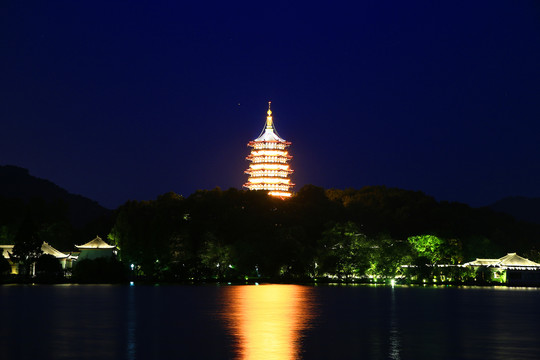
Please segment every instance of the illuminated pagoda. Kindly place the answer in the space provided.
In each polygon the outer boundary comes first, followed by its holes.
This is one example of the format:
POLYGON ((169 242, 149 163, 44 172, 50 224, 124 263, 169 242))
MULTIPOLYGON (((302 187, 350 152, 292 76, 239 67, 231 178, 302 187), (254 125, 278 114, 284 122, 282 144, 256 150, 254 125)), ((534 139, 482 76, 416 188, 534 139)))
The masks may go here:
POLYGON ((243 185, 250 190, 265 190, 269 191, 269 195, 285 198, 291 196, 290 188, 294 185, 288 177, 292 172, 287 162, 292 158, 286 149, 292 144, 281 138, 277 133, 273 122, 272 113, 270 108, 271 102, 269 102, 266 124, 259 137, 254 140, 249 142, 248 146, 253 148, 250 155, 245 158, 252 162, 245 173, 249 175, 247 183, 243 185))

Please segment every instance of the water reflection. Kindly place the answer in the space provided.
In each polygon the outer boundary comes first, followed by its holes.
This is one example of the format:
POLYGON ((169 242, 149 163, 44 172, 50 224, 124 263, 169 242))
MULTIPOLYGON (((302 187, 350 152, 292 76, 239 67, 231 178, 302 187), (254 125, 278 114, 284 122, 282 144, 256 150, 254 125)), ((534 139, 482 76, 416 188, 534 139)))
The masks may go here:
POLYGON ((396 307, 395 290, 392 286, 391 293, 390 321, 390 334, 389 339, 390 341, 389 358, 393 360, 400 360, 400 351, 401 347, 400 342, 400 334, 396 307))
POLYGON ((313 312, 313 288, 296 285, 261 285, 259 286, 232 286, 226 288, 224 301, 225 307, 223 313, 229 332, 234 336, 236 345, 235 350, 238 358, 245 359, 298 359, 301 349, 300 342, 303 330, 308 329, 314 317, 313 312))
POLYGON ((127 344, 126 351, 127 359, 132 360, 136 359, 136 352, 137 348, 136 343, 136 333, 137 317, 135 303, 135 288, 131 286, 128 290, 127 309, 127 324, 126 328, 127 332, 126 337, 127 344))

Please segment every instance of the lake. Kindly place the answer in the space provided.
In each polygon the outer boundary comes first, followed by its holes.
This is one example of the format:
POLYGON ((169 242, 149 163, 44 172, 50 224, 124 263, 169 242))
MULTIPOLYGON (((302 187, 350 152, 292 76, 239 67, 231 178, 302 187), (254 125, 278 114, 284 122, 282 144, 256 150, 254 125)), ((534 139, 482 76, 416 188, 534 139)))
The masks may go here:
POLYGON ((277 359, 540 359, 540 289, 506 288, 342 286, 262 285, 218 286, 149 286, 73 285, 35 286, 0 286, 0 359, 277 359))

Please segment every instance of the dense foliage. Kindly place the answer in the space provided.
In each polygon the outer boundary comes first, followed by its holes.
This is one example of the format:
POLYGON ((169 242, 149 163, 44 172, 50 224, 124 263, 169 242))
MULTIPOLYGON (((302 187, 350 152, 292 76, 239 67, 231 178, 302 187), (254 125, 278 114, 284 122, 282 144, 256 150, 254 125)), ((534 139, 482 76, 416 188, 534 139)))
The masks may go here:
POLYGON ((19 246, 26 247, 31 236, 40 243, 44 241, 60 251, 72 251, 75 244, 79 245, 86 242, 99 233, 107 234, 112 226, 113 216, 105 216, 97 218, 83 225, 77 226, 69 220, 73 211, 64 200, 46 201, 42 198, 36 197, 26 201, 14 198, 5 198, 0 196, 0 244, 19 244, 19 246))
POLYGON ((59 260, 55 256, 47 254, 42 254, 35 263, 37 280, 41 282, 53 282, 62 281, 64 273, 61 265, 59 260))
POLYGON ((77 262, 76 266, 73 269, 73 280, 79 283, 119 283, 127 281, 128 277, 127 271, 124 265, 114 258, 99 258, 94 260, 86 259, 77 262))
POLYGON ((540 225, 516 222, 512 217, 485 209, 474 209, 462 204, 438 202, 422 193, 378 186, 344 190, 325 189, 309 185, 304 187, 290 199, 283 200, 267 196, 264 192, 239 191, 235 189, 198 191, 187 198, 169 192, 152 201, 129 201, 117 210, 115 223, 107 238, 120 248, 120 259, 126 264, 133 265, 132 276, 142 276, 152 279, 174 280, 258 277, 297 279, 320 277, 348 278, 369 275, 380 277, 392 277, 403 271, 401 264, 418 264, 414 272, 430 272, 423 267, 432 264, 458 264, 479 257, 501 258, 507 252, 518 252, 537 261, 540 225))
MULTIPOLYGON (((535 261, 540 261, 540 225, 515 221, 511 216, 484 208, 476 209, 457 203, 439 202, 424 193, 376 186, 345 190, 327 189, 309 185, 300 189, 292 198, 284 200, 267 196, 265 192, 241 191, 237 189, 198 191, 186 198, 173 193, 164 194, 151 201, 130 201, 119 207, 111 217, 100 218, 84 227, 76 227, 70 220, 70 208, 64 201, 46 201, 37 197, 27 201, 0 197, 0 243, 15 245, 13 254, 21 263, 23 273, 41 257, 41 245, 44 240, 61 251, 73 251, 76 245, 82 244, 99 235, 119 247, 119 263, 82 262, 73 270, 74 278, 83 281, 110 281, 99 267, 110 269, 116 282, 127 277, 177 281, 187 280, 264 278, 300 280, 325 277, 347 279, 369 276, 390 278, 405 272, 418 279, 441 275, 442 267, 437 270, 430 265, 459 264, 479 258, 498 258, 509 252, 516 252, 535 261), (400 265, 414 265, 406 269, 400 265)), ((465 274, 445 274, 454 278, 472 276, 465 274)), ((46 274, 54 274, 52 267, 46 274)))

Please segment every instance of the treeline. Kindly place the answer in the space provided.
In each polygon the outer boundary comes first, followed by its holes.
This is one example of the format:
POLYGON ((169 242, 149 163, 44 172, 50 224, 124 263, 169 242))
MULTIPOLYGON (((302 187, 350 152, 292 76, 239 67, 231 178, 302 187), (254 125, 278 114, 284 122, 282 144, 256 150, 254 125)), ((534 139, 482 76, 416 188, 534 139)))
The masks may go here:
POLYGON ((327 189, 309 185, 302 188, 291 199, 283 200, 267 196, 264 192, 242 191, 236 189, 199 191, 186 198, 173 193, 167 193, 152 201, 129 201, 116 210, 114 225, 108 235, 109 242, 118 246, 120 259, 132 271, 132 275, 152 280, 168 280, 173 281, 215 279, 242 279, 246 277, 260 277, 276 279, 307 279, 317 277, 333 277, 346 278, 369 275, 380 277, 393 277, 403 271, 402 264, 419 264, 418 271, 425 271, 425 264, 456 264, 480 258, 498 258, 509 252, 517 252, 537 262, 540 236, 540 225, 518 222, 510 216, 457 203, 439 202, 423 193, 377 186, 343 190, 327 189))
MULTIPOLYGON (((458 264, 480 258, 499 258, 510 252, 516 252, 534 261, 539 261, 540 225, 520 222, 510 216, 485 209, 475 209, 463 204, 439 202, 424 193, 377 186, 343 190, 327 189, 309 185, 300 189, 292 198, 284 200, 267 196, 265 192, 243 191, 234 189, 198 191, 186 198, 173 193, 167 193, 151 201, 129 201, 110 214, 78 228, 70 220, 70 209, 66 201, 46 201, 37 197, 27 201, 0 197, 0 244, 15 244, 14 255, 21 260, 23 269, 40 259, 43 240, 64 253, 76 250, 75 245, 83 244, 98 235, 119 247, 119 263, 109 264, 119 279, 127 277, 162 281, 262 278, 292 280, 320 278, 393 277, 409 270, 415 278, 433 277, 436 268, 429 265, 458 264), (406 270, 400 265, 414 265, 406 270)), ((97 273, 100 281, 111 279, 103 264, 83 263, 72 271, 75 278, 90 282, 97 273)), ((52 259, 43 258, 37 264, 38 272, 58 274, 58 268, 52 259)), ((7 262, 0 258, 0 274, 10 271, 7 262)))
POLYGON ((0 245, 16 244, 18 238, 32 236, 51 245, 55 248, 62 251, 75 251, 74 245, 79 245, 88 241, 97 234, 107 234, 114 223, 114 214, 110 211, 101 216, 90 218, 91 220, 81 223, 71 220, 77 217, 76 213, 79 208, 73 209, 65 199, 58 199, 47 201, 43 197, 35 196, 28 199, 0 197, 0 245))
MULTIPOLYGON (((71 269, 63 270, 59 260, 51 255, 43 254, 42 245, 45 242, 55 248, 64 252, 76 251, 75 245, 83 244, 99 233, 108 233, 114 222, 113 213, 109 211, 109 215, 97 217, 83 225, 74 222, 73 218, 79 219, 81 217, 72 213, 79 208, 73 209, 65 199, 58 198, 49 202, 42 197, 35 196, 28 199, 16 198, 8 198, 0 196, 0 245, 15 245, 9 253, 10 261, 18 264, 18 276, 10 275, 12 269, 10 263, 4 256, 0 256, 0 283, 13 281, 20 282, 60 282, 66 280, 65 275, 71 275, 71 269), (36 278, 30 276, 33 265, 36 278)), ((0 249, 1 255, 4 249, 0 249)))

